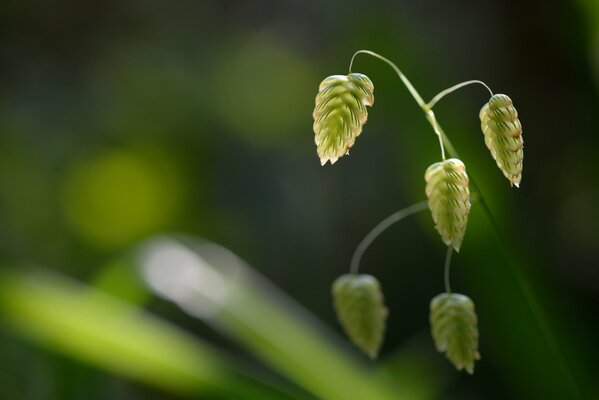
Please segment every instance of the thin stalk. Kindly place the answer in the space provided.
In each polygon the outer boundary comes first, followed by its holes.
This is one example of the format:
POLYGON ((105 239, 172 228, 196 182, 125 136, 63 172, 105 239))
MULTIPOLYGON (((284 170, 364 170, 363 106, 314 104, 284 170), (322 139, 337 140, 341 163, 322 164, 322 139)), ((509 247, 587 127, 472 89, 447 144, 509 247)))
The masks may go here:
POLYGON ((358 50, 352 57, 349 67, 349 73, 351 73, 352 68, 355 57, 359 54, 367 54, 381 60, 389 65, 395 71, 410 93, 416 102, 424 112, 436 135, 437 135, 441 152, 442 160, 445 160, 445 152, 443 138, 439 130, 435 115, 432 110, 428 109, 426 104, 421 96, 406 76, 402 72, 397 65, 388 59, 376 53, 369 50, 358 50))
POLYGON ((447 294, 451 294, 452 293, 450 283, 450 271, 451 259, 453 252, 453 247, 450 245, 447 250, 444 267, 444 280, 445 290, 447 294))
POLYGON ((445 152, 445 147, 441 130, 434 113, 432 110, 425 110, 426 117, 433 129, 438 138, 441 150, 441 156, 443 161, 445 161, 446 157, 445 152))
POLYGON ((376 238, 388 228, 392 225, 411 215, 426 209, 428 204, 427 201, 421 201, 398 211, 390 215, 373 228, 362 240, 356 248, 353 254, 350 265, 350 274, 357 274, 359 270, 359 264, 364 253, 376 238))
POLYGON ((484 86, 489 92, 491 96, 493 96, 493 92, 488 85, 483 82, 479 80, 470 80, 468 81, 462 82, 444 90, 439 93, 430 100, 426 105, 429 110, 432 109, 437 102, 447 95, 463 87, 474 84, 478 84, 484 86))
POLYGON ((405 75, 402 72, 397 65, 388 59, 376 53, 369 50, 358 50, 352 57, 349 68, 349 73, 351 73, 352 68, 355 57, 359 54, 367 54, 383 61, 393 68, 404 84, 420 107, 424 108, 426 104, 423 99, 415 88, 405 75))

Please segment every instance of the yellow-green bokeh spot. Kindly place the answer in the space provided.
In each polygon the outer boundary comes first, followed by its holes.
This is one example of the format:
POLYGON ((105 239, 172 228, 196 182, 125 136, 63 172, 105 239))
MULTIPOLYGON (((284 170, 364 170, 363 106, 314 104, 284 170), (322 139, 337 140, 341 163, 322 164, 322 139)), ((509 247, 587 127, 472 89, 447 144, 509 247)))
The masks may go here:
POLYGON ((345 274, 341 276, 333 283, 332 290, 334 305, 338 318, 347 335, 355 345, 367 354, 372 359, 376 358, 383 342, 385 327, 385 323, 388 311, 385 306, 381 287, 377 279, 370 275, 345 274))
POLYGON ((465 369, 469 374, 473 374, 475 360, 481 359, 478 350, 478 340, 479 336, 477 324, 477 318, 472 300, 464 295, 455 293, 451 294, 443 293, 432 299, 430 306, 430 319, 432 334, 437 350, 446 354, 446 356, 458 370, 465 369))
POLYGON ((501 94, 495 94, 481 109, 479 115, 486 145, 489 149, 498 166, 512 186, 519 187, 522 178, 523 162, 523 147, 522 126, 518 117, 518 113, 513 104, 512 100, 507 95, 501 94))
POLYGON ((465 166, 461 160, 454 158, 432 164, 425 172, 426 192, 428 203, 436 228, 445 244, 452 247, 459 252, 465 233, 468 221, 468 216, 471 204, 468 184, 469 180, 465 166))
POLYGON ((348 75, 337 75, 329 76, 321 82, 315 101, 315 108, 313 114, 314 121, 313 128, 315 135, 315 143, 317 147, 317 153, 323 166, 328 160, 333 164, 341 157, 347 154, 362 130, 363 126, 366 122, 368 115, 366 106, 372 106, 374 102, 374 86, 370 79, 365 75, 357 73, 352 73, 348 75))
POLYGON ((310 109, 310 100, 313 95, 311 84, 317 77, 309 58, 289 45, 289 43, 267 34, 244 35, 243 38, 230 40, 222 54, 211 54, 209 58, 214 58, 214 71, 203 77, 207 81, 201 89, 206 100, 206 107, 219 124, 232 133, 243 136, 254 144, 265 146, 288 144, 293 135, 300 134, 305 125, 305 117, 310 109))
POLYGON ((112 150, 74 165, 67 175, 63 190, 63 205, 66 216, 75 231, 87 242, 95 247, 110 249, 126 245, 146 235, 162 230, 167 229, 181 203, 181 182, 175 170, 171 168, 168 161, 161 160, 160 156, 143 154, 127 150, 112 150))

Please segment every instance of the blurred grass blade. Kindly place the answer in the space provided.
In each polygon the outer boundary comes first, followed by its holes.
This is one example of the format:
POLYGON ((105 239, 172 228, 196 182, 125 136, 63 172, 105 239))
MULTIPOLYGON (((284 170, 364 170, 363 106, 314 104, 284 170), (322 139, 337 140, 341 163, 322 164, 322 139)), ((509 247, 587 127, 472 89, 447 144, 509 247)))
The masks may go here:
POLYGON ((138 261, 141 273, 152 289, 165 298, 174 302, 191 315, 203 319, 221 333, 238 341, 265 362, 321 399, 334 400, 378 400, 406 398, 398 387, 394 387, 382 376, 363 366, 342 349, 341 341, 290 298, 254 272, 237 257, 222 247, 185 238, 162 237, 150 241, 140 249, 138 261))
POLYGON ((244 376, 214 349, 190 336, 174 326, 153 316, 142 310, 88 286, 80 284, 47 272, 0 274, 0 317, 10 327, 48 348, 124 376, 179 394, 211 393, 215 392, 228 394, 240 399, 284 399, 297 398, 252 378, 249 373, 244 376))

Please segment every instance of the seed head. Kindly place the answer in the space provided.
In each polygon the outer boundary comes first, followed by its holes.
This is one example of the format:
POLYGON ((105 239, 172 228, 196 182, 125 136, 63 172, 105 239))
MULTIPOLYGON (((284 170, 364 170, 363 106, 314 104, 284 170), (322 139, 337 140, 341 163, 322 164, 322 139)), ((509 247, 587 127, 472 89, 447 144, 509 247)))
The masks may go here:
POLYGON ((388 312, 384 304, 381 287, 377 279, 370 275, 363 275, 347 274, 340 277, 333 283, 332 290, 334 304, 337 316, 346 333, 354 344, 367 354, 372 359, 376 358, 383 340, 385 328, 385 322, 388 312))
POLYGON ((470 203, 470 193, 468 185, 469 180, 464 163, 458 159, 453 158, 433 164, 426 170, 425 177, 428 203, 436 228, 445 244, 452 246, 459 252, 467 226, 470 203))
POLYGON ((432 299, 430 306, 430 321, 432 334, 437 350, 446 354, 446 356, 458 370, 465 369, 469 374, 473 374, 475 360, 481 359, 478 350, 478 342, 479 336, 477 324, 477 318, 472 300, 464 295, 455 293, 451 294, 443 293, 432 299))
POLYGON ((313 126, 318 155, 323 166, 328 160, 333 164, 341 157, 347 154, 360 134, 368 116, 366 106, 372 106, 374 102, 374 86, 370 79, 365 75, 357 73, 352 73, 348 75, 333 75, 324 79, 320 85, 315 101, 315 108, 313 114, 314 122, 313 126))
POLYGON ((500 169, 513 186, 519 187, 522 178, 523 160, 523 147, 522 126, 518 118, 518 113, 509 97, 503 94, 495 94, 491 98, 481 109, 479 115, 481 122, 481 127, 485 138, 485 142, 497 164, 500 169))

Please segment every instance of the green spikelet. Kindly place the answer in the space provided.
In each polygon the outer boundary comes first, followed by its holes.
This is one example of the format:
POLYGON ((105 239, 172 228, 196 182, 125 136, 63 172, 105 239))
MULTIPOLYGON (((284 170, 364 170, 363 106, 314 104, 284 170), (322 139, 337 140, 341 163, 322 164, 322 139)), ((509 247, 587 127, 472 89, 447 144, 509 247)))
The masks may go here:
POLYGON ((467 226, 470 203, 469 181, 465 166, 459 159, 452 158, 432 165, 425 172, 426 188, 426 194, 428 198, 428 203, 436 228, 445 244, 453 246, 455 250, 459 252, 467 226))
POLYGON ((368 115, 366 106, 372 106, 374 102, 374 86, 370 79, 365 75, 357 73, 352 73, 348 75, 337 75, 329 76, 321 82, 315 101, 315 108, 313 114, 314 122, 313 126, 318 155, 323 166, 328 160, 333 164, 341 157, 347 154, 362 130, 362 126, 366 123, 368 115))
POLYGON ((333 283, 332 290, 335 310, 339 320, 346 333, 354 344, 367 354, 372 359, 376 358, 383 341, 385 326, 385 322, 388 312, 384 304, 382 291, 378 280, 370 275, 363 275, 347 274, 341 276, 333 283))
POLYGON ((518 112, 514 107, 512 101, 507 95, 501 94, 496 94, 491 97, 488 103, 484 105, 480 111, 479 115, 481 122, 481 127, 485 138, 485 142, 498 166, 505 176, 510 182, 510 184, 519 187, 522 178, 523 160, 523 147, 522 126, 518 118, 518 112))
POLYGON ((473 374, 475 360, 481 359, 478 350, 478 337, 477 318, 472 300, 461 294, 452 294, 442 293, 432 300, 430 306, 430 319, 432 334, 438 352, 445 352, 447 357, 458 370, 465 369, 469 374, 473 374))

